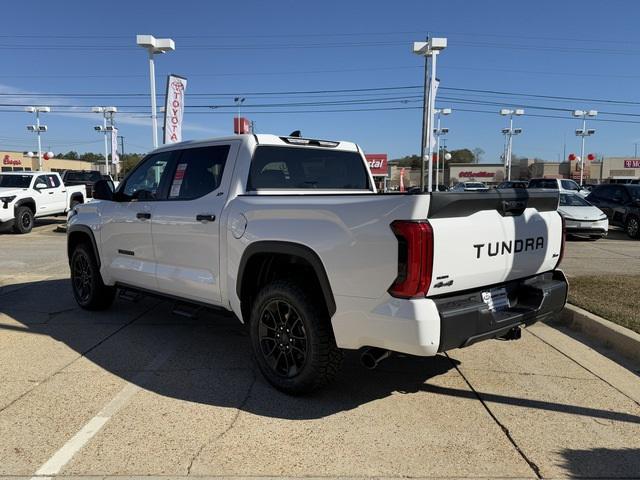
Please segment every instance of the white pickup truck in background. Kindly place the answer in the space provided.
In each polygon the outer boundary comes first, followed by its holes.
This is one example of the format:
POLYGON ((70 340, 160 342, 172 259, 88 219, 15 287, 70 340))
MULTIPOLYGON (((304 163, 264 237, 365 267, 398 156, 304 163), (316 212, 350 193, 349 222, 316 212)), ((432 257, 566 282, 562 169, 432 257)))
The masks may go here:
POLYGON ((65 186, 57 172, 1 172, 0 177, 0 227, 9 224, 13 227, 14 233, 29 233, 33 227, 35 219, 40 217, 65 214, 75 206, 86 201, 86 190, 83 185, 73 186, 65 186))
POLYGON ((105 184, 96 184, 93 201, 73 209, 68 218, 68 252, 74 297, 81 307, 93 310, 109 307, 118 289, 152 294, 230 311, 247 325, 256 360, 267 380, 286 393, 305 393, 326 384, 339 369, 343 349, 362 349, 362 363, 372 368, 392 351, 425 357, 492 338, 519 339, 520 328, 559 313, 566 302, 567 282, 559 267, 564 245, 563 224, 557 211, 558 192, 516 189, 485 192, 441 192, 430 194, 378 194, 361 149, 353 143, 267 135, 239 135, 231 137, 170 145, 153 151, 131 171, 114 194, 105 184))

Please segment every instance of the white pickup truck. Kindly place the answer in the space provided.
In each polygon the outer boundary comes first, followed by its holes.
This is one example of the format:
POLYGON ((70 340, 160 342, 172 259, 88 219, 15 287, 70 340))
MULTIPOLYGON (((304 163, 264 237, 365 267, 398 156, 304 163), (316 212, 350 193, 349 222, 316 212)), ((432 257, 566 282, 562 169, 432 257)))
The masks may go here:
POLYGON ((79 204, 84 203, 86 196, 86 190, 84 186, 65 186, 57 172, 1 172, 0 177, 0 227, 10 223, 16 233, 29 233, 33 228, 35 218, 47 216, 64 214, 79 204))
POLYGON ((420 194, 377 194, 362 150, 353 143, 267 135, 240 135, 232 137, 175 144, 152 151, 123 181, 115 194, 104 184, 96 184, 93 201, 75 208, 68 217, 68 253, 74 297, 81 307, 91 310, 108 308, 118 290, 131 299, 130 291, 154 294, 185 302, 228 310, 247 326, 256 360, 266 379, 279 389, 292 394, 310 391, 327 383, 340 367, 343 349, 361 349, 362 363, 372 368, 392 351, 428 357, 490 338, 518 339, 521 327, 558 314, 566 302, 567 282, 559 267, 565 241, 556 192, 524 190, 420 194))

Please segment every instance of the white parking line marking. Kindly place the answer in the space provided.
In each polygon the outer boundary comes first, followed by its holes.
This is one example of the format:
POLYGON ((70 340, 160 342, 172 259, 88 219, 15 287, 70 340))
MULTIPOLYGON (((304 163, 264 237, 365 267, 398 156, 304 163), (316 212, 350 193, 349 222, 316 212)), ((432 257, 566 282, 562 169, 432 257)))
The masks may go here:
POLYGON ((31 480, 48 480, 48 476, 57 475, 74 456, 80 450, 84 447, 119 410, 123 408, 136 393, 143 388, 137 385, 148 382, 153 373, 169 359, 176 349, 178 342, 174 342, 173 346, 166 349, 157 355, 141 373, 137 375, 108 403, 102 409, 97 415, 90 420, 69 440, 42 465, 35 473, 31 480))

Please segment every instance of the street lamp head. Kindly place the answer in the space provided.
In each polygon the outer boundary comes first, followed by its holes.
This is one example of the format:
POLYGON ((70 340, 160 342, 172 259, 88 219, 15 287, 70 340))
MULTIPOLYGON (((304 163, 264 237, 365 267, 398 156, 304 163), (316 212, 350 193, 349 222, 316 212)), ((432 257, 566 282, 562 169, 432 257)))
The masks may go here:
POLYGON ((110 113, 116 113, 117 111, 117 107, 113 106, 109 106, 111 107, 105 107, 104 110, 105 112, 110 113))
POLYGON ((137 45, 147 49, 152 53, 163 53, 175 50, 175 42, 169 38, 157 39, 152 35, 136 35, 136 41, 137 45))
POLYGON ((597 116, 598 112, 595 110, 589 110, 587 113, 587 114, 589 117, 593 117, 597 116))
POLYGON ((447 38, 439 37, 431 37, 433 38, 429 38, 428 43, 427 41, 429 50, 433 51, 444 50, 447 46, 447 38))
POLYGON ((413 45, 413 53, 420 55, 427 55, 428 49, 428 43, 426 42, 414 42, 413 45))
POLYGON ((596 130, 594 129, 587 129, 587 135, 591 135, 595 134, 596 130))
POLYGON ((39 112, 47 113, 51 111, 51 108, 47 106, 39 106, 41 107, 36 107, 36 110, 39 112))
POLYGON ((452 113, 452 109, 450 108, 445 108, 441 110, 441 113, 444 115, 448 115, 452 113))
POLYGON ((522 128, 514 128, 513 133, 516 135, 521 134, 523 130, 522 128))
POLYGON ((500 109, 499 114, 503 116, 510 115, 514 113, 514 111, 509 109, 503 108, 504 109, 500 109))
POLYGON ((27 125, 26 127, 28 131, 36 131, 37 129, 38 128, 34 125, 27 125))
POLYGON ((440 129, 441 130, 441 134, 445 134, 449 133, 449 128, 445 127, 440 129))
POLYGON ((99 106, 96 106, 91 108, 91 112, 96 113, 102 113, 104 112, 104 108, 99 106))
POLYGON ((25 107, 25 112, 31 113, 35 113, 36 109, 36 108, 32 106, 27 106, 29 107, 25 107))
POLYGON ((509 133, 510 129, 508 128, 504 128, 500 131, 504 134, 505 134, 509 133))
POLYGON ((103 129, 104 127, 100 125, 96 125, 98 126, 94 126, 94 130, 97 131, 103 131, 103 129))
POLYGON ((515 109, 514 114, 518 116, 520 116, 524 114, 524 109, 515 109))
POLYGON ((573 116, 576 117, 581 117, 585 115, 586 113, 585 111, 581 110, 574 110, 573 112, 573 116))
POLYGON ((584 135, 584 130, 582 129, 576 129, 575 131, 575 135, 578 136, 584 135))

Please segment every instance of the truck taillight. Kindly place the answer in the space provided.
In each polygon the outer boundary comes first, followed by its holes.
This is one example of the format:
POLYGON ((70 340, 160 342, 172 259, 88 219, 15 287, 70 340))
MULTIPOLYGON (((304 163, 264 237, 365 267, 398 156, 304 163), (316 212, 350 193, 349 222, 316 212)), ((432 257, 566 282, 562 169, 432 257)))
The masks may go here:
POLYGON ((562 228, 562 236, 561 247, 559 256, 558 261, 555 268, 558 268, 563 259, 564 254, 565 250, 566 236, 566 223, 565 219, 561 214, 562 228))
POLYGON ((390 225, 398 241, 398 275, 388 291, 392 296, 402 298, 424 297, 429 289, 431 281, 433 264, 433 229, 427 221, 395 221, 390 225))

